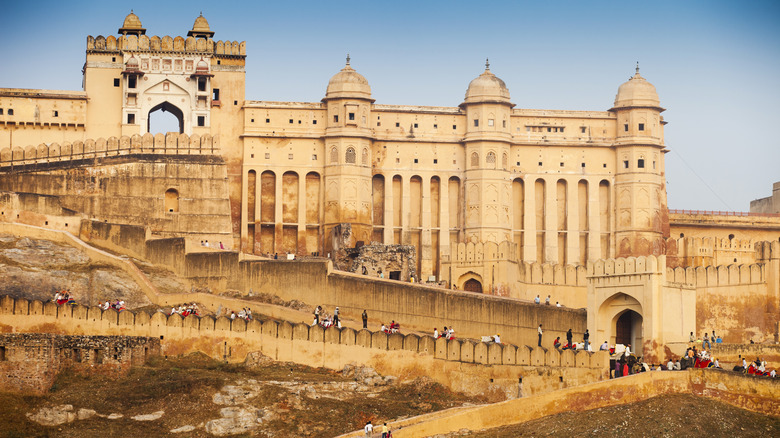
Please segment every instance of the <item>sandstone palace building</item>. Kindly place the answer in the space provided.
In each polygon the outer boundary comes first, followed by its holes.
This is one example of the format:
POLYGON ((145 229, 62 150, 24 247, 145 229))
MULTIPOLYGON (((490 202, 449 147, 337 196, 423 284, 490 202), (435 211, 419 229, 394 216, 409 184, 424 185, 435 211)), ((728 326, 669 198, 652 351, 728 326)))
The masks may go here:
POLYGON ((183 237, 191 250, 201 250, 205 242, 255 258, 267 255, 323 256, 358 244, 412 245, 410 266, 367 258, 356 272, 382 281, 415 279, 423 284, 524 300, 551 295, 568 308, 586 308, 591 339, 675 346, 687 341, 689 332, 717 331, 732 342, 775 340, 780 300, 780 217, 767 213, 733 215, 667 210, 665 179, 664 109, 654 86, 637 71, 617 89, 613 104, 606 95, 599 111, 539 110, 515 105, 507 85, 486 66, 465 88, 465 96, 456 108, 376 104, 368 81, 349 62, 329 79, 320 102, 273 102, 245 98, 246 43, 216 40, 205 18, 200 15, 185 36, 150 36, 132 12, 115 35, 87 37, 82 92, 0 88, 0 189, 6 193, 3 218, 78 232, 71 217, 147 227, 147 238, 183 237), (150 120, 160 110, 178 118, 178 133, 150 133, 150 120), (24 200, 25 193, 40 195, 34 206, 24 200))

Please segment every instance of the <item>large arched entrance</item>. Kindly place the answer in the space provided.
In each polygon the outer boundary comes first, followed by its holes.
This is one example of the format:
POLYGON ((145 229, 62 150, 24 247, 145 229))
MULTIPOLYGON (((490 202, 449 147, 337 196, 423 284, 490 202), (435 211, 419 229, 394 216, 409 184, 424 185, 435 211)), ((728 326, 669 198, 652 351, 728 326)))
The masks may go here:
POLYGON ((482 293, 482 284, 477 280, 472 278, 466 281, 463 286, 463 290, 465 291, 478 293, 482 293))
POLYGON ((157 105, 150 110, 147 117, 147 132, 154 133, 164 133, 176 131, 177 129, 179 134, 184 132, 184 118, 183 113, 180 109, 169 102, 165 101, 157 105), (161 114, 153 115, 156 111, 161 111, 161 114), (169 113, 168 117, 165 117, 165 113, 169 113))
POLYGON ((642 354, 644 335, 642 309, 640 302, 632 296, 622 292, 618 292, 606 299, 599 307, 596 324, 597 329, 595 334, 599 342, 606 341, 612 344, 621 344, 626 345, 631 344, 633 351, 642 354))

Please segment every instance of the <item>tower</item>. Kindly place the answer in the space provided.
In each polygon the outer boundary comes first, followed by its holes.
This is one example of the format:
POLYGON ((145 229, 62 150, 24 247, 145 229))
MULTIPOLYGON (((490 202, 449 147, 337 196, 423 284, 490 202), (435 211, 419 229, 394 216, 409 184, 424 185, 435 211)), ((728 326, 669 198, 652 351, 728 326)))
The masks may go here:
POLYGON ((510 124, 510 115, 512 107, 509 91, 504 82, 490 71, 487 61, 485 71, 469 83, 464 102, 459 107, 466 111, 467 130, 464 140, 466 161, 465 182, 465 241, 479 242, 511 240, 511 230, 510 209, 512 198, 508 164, 511 143, 510 124))
POLYGON ((664 156, 665 150, 663 130, 665 123, 661 114, 664 110, 661 106, 655 87, 640 76, 638 64, 635 75, 619 87, 612 112, 616 114, 617 132, 615 143, 616 169, 615 183, 616 215, 615 242, 617 257, 663 254, 664 223, 669 221, 666 217, 666 195, 664 179, 664 156))
MULTIPOLYGON (((369 242, 372 234, 371 144, 372 132, 369 127, 372 100, 369 82, 351 67, 348 55, 345 67, 330 79, 323 102, 327 109, 327 123, 323 139, 325 144, 326 162, 324 168, 325 197, 324 202, 324 228, 325 237, 329 235, 334 226, 346 222, 352 226, 352 245, 357 241, 369 242)), ((325 247, 330 250, 332 243, 327 242, 325 247)))

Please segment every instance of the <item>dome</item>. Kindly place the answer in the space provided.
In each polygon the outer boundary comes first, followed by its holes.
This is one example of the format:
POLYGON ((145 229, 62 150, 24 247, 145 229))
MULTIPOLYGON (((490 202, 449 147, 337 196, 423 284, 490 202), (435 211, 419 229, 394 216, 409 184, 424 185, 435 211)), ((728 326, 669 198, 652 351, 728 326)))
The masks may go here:
POLYGON ((639 66, 637 66, 635 75, 626 82, 620 85, 615 100, 613 109, 633 107, 647 107, 656 108, 663 110, 660 106, 660 101, 657 93, 655 87, 639 74, 639 66))
POLYGON ((327 87, 325 100, 337 98, 354 98, 371 99, 371 89, 366 78, 354 70, 350 65, 350 59, 348 55, 345 67, 332 77, 329 82, 327 87))
POLYGON ((464 103, 491 102, 505 103, 510 104, 510 94, 505 82, 493 74, 489 69, 489 62, 486 61, 486 67, 484 72, 478 77, 471 81, 466 92, 464 103))
POLYGON ((195 20, 192 30, 188 31, 188 36, 201 37, 208 38, 213 36, 214 32, 210 30, 209 24, 205 17, 201 14, 195 20))
POLYGON ((133 56, 131 56, 127 61, 125 66, 127 71, 128 70, 138 70, 139 68, 139 63, 137 59, 133 56))
POLYGON ((133 34, 140 35, 145 34, 145 30, 142 26, 141 22, 138 16, 134 14, 131 9, 131 13, 127 15, 124 21, 122 27, 118 31, 119 34, 133 34))
POLYGON ((208 72, 209 66, 207 62, 202 58, 201 58, 196 67, 196 71, 203 71, 208 72))

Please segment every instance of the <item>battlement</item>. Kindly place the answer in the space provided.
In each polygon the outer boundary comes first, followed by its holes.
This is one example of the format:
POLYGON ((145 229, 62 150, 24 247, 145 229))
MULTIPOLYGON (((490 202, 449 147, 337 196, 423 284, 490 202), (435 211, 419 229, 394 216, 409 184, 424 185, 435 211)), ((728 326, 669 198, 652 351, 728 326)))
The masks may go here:
POLYGON ((177 37, 165 36, 161 37, 157 36, 135 35, 124 35, 117 37, 110 35, 106 37, 99 35, 95 37, 89 35, 87 39, 87 52, 95 52, 118 53, 123 51, 144 52, 198 53, 221 56, 229 56, 246 57, 246 41, 214 41, 210 38, 202 38, 175 36, 177 37))
POLYGON ((627 275, 646 274, 660 274, 662 269, 666 267, 665 256, 661 256, 657 257, 652 255, 645 256, 622 258, 614 258, 599 260, 589 263, 587 269, 588 276, 594 277, 627 275))
POLYGON ((102 138, 60 144, 54 143, 35 146, 4 148, 0 151, 0 168, 44 163, 138 154, 192 155, 212 155, 219 154, 219 136, 203 135, 204 136, 170 133, 153 135, 148 133, 143 135, 102 138))
MULTIPOLYGON (((446 361, 490 365, 567 367, 604 370, 608 365, 608 352, 602 351, 595 352, 551 349, 536 347, 478 342, 468 339, 448 340, 425 335, 376 332, 346 328, 325 328, 287 321, 231 319, 223 316, 216 318, 191 315, 185 317, 175 314, 169 316, 161 312, 150 315, 145 312, 103 310, 95 306, 71 305, 59 306, 55 303, 4 296, 0 297, 0 322, 19 328, 29 323, 31 327, 43 323, 52 323, 67 331, 75 329, 94 334, 117 334, 158 337, 162 339, 198 340, 201 345, 207 344, 204 338, 218 338, 216 355, 222 359, 221 341, 228 337, 254 345, 268 345, 271 339, 278 341, 274 347, 277 352, 282 350, 282 342, 290 343, 303 342, 352 346, 385 351, 406 351, 446 361)), ((236 348, 232 360, 242 360, 241 350, 236 348)), ((163 345, 164 352, 171 352, 172 348, 163 345)), ((192 342, 186 341, 188 345, 192 348, 192 342)), ((214 355, 211 350, 204 353, 214 355)))
POLYGON ((760 284, 766 282, 766 270, 764 264, 737 265, 734 264, 730 265, 711 266, 703 267, 673 268, 669 267, 666 274, 667 282, 689 285, 699 288, 704 287, 712 287, 733 286, 751 284, 760 284))

